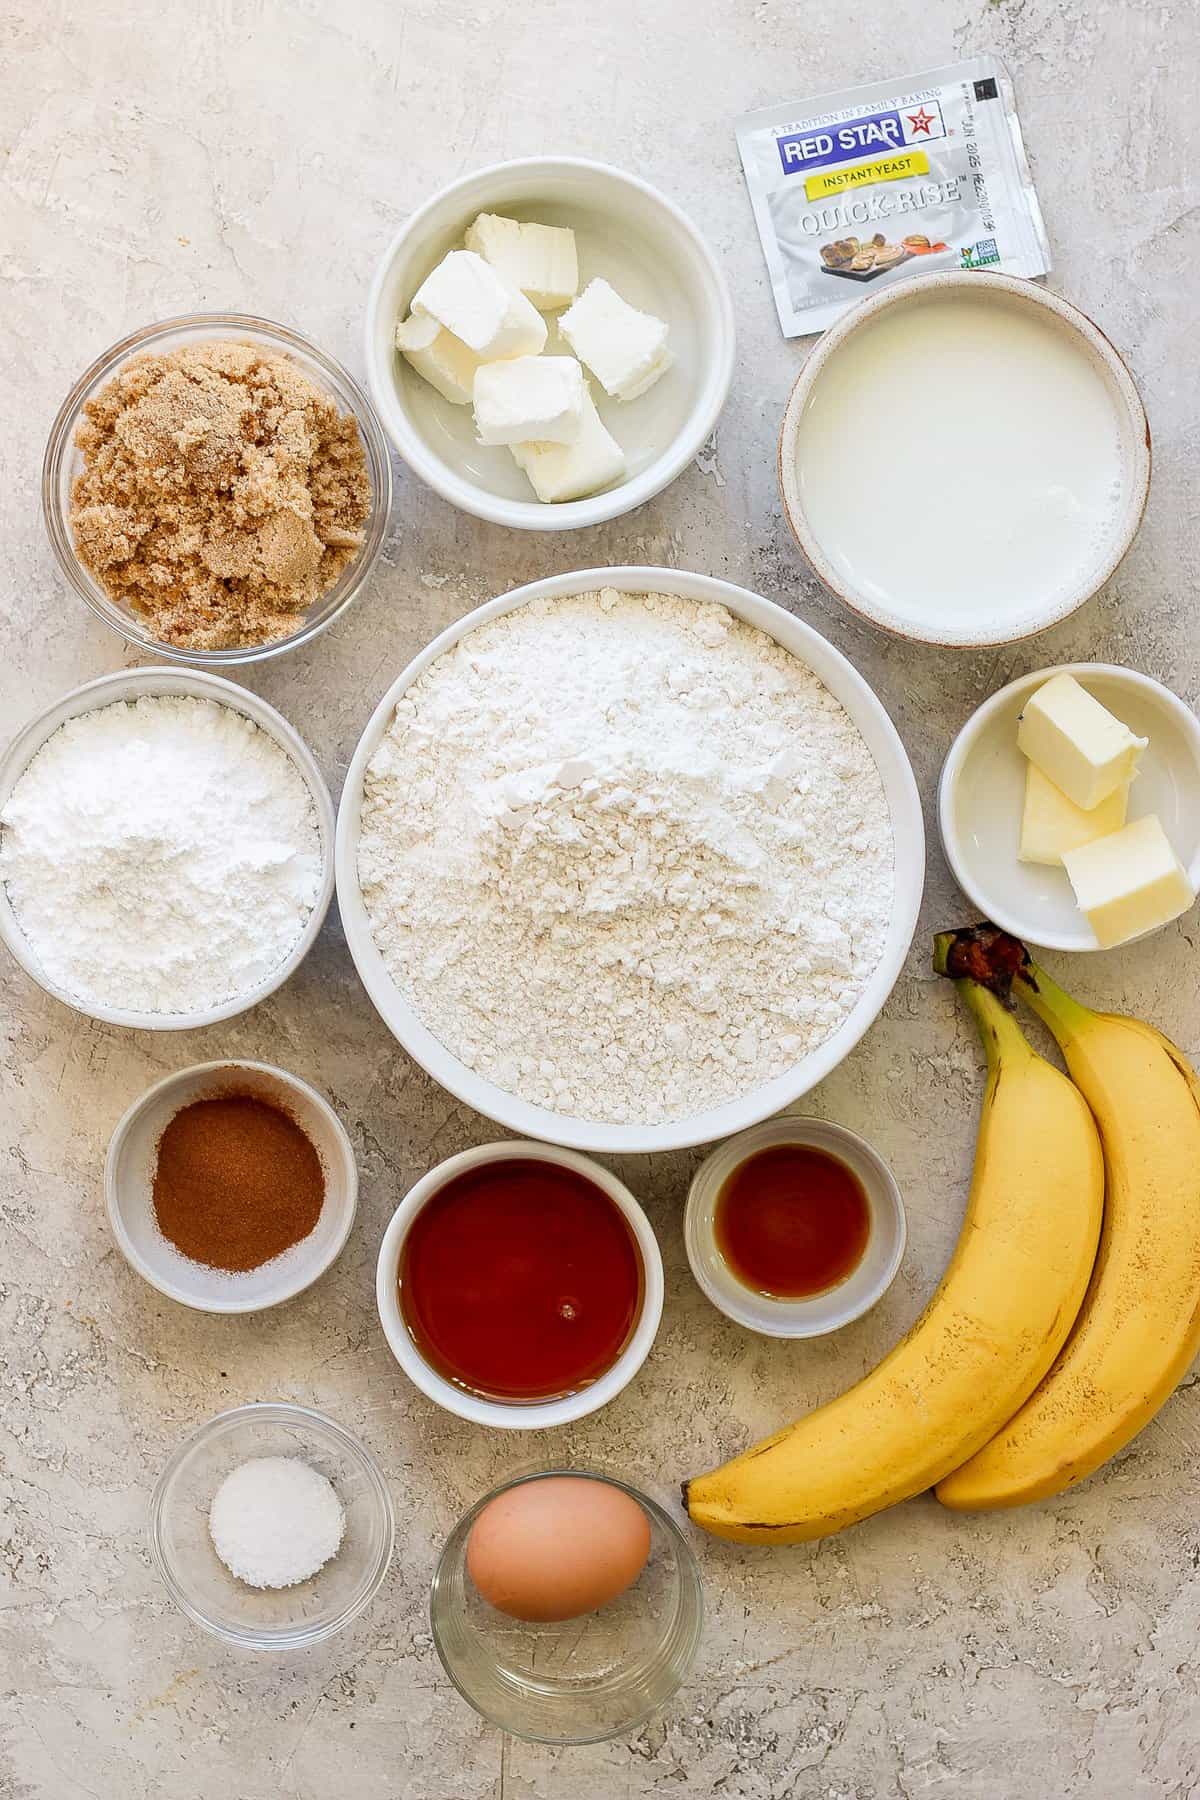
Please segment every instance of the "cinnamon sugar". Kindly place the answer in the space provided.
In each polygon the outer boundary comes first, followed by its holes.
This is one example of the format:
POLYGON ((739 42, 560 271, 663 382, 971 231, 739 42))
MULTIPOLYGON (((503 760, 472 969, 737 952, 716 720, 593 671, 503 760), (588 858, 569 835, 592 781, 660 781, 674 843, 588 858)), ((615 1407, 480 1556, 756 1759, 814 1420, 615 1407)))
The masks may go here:
POLYGON ((264 643, 297 630, 305 611, 331 588, 359 549, 370 504, 370 485, 358 425, 289 358, 243 341, 211 340, 132 360, 86 404, 75 438, 85 462, 72 491, 71 523, 78 557, 115 603, 134 608, 159 640, 184 648, 207 650, 264 643))

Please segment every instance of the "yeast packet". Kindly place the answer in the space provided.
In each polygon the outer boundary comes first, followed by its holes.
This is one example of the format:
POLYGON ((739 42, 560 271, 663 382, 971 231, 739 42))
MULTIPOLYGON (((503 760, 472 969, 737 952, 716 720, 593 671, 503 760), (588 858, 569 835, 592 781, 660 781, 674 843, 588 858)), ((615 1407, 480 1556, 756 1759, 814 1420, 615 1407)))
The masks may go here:
POLYGON ((992 269, 1019 276, 1043 275, 1050 267, 1049 247, 1020 132, 1011 81, 1002 62, 989 54, 902 81, 881 82, 756 111, 738 121, 737 140, 784 336, 799 336, 823 330, 864 294, 927 271, 992 269))

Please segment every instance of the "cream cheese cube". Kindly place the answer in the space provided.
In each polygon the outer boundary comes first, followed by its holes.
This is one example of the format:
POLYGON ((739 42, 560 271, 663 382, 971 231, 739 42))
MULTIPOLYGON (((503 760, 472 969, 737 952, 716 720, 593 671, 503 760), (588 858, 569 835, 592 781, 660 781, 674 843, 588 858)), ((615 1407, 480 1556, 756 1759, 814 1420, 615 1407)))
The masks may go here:
POLYGON ((413 315, 397 324, 395 338, 397 348, 414 369, 446 399, 456 405, 471 405, 476 372, 481 365, 479 357, 429 315, 413 315))
POLYGON ((465 233, 466 249, 480 255, 511 285, 520 289, 536 308, 544 312, 568 305, 578 291, 578 265, 575 235, 572 229, 518 221, 498 215, 481 213, 465 233))
POLYGON ((1079 904, 1103 949, 1112 947, 1164 924, 1188 910, 1197 896, 1187 873, 1181 865, 1156 815, 1148 815, 1099 840, 1064 854, 1063 861, 1079 904))
POLYGON ((1073 677, 1062 673, 1042 685, 1025 703, 1018 726, 1017 746, 1075 805, 1088 811, 1132 780, 1147 739, 1138 738, 1073 677))
POLYGON ((450 251, 423 282, 412 299, 412 313, 431 316, 478 355, 482 362, 541 352, 548 332, 543 318, 520 291, 510 286, 483 258, 469 251, 450 251))
POLYGON ((583 497, 607 485, 624 473, 625 459, 622 450, 606 429, 585 386, 581 429, 575 441, 568 445, 540 442, 526 442, 511 446, 512 455, 529 479, 539 500, 545 502, 563 502, 583 497))
POLYGON ((667 347, 668 327, 665 322, 628 304, 607 281, 596 277, 560 318, 559 329, 579 358, 612 396, 626 402, 647 391, 671 365, 674 357, 667 347))
POLYGON ((511 445, 535 441, 569 445, 580 435, 586 391, 582 368, 574 358, 563 356, 527 356, 481 365, 475 376, 473 397, 478 441, 485 445, 511 445))
POLYGON ((1025 797, 1018 858, 1025 863, 1062 867, 1063 854, 1120 830, 1125 824, 1129 789, 1125 786, 1117 789, 1090 812, 1079 808, 1048 779, 1034 763, 1027 761, 1025 797))

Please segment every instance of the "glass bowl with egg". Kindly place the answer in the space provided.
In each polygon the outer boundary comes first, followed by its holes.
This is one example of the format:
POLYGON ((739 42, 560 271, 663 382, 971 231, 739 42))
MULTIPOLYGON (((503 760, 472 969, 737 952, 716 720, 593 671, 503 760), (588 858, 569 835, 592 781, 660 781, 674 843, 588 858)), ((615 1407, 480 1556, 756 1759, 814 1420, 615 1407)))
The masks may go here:
POLYGON ((448 1675, 464 1699, 488 1722, 527 1740, 559 1744, 596 1742, 631 1732, 671 1699, 691 1670, 703 1627, 703 1594, 696 1560, 678 1527, 652 1498, 604 1469, 546 1469, 523 1471, 481 1498, 458 1522, 444 1546, 431 1585, 430 1616, 435 1646, 448 1675))
POLYGON ((276 322, 237 313, 196 313, 156 322, 128 334, 99 356, 71 387, 50 429, 42 470, 42 508, 51 547, 66 580, 88 607, 137 649, 204 668, 262 661, 308 642, 340 618, 366 585, 383 547, 391 505, 392 477, 387 444, 370 401, 348 371, 304 335, 276 322), (153 620, 113 593, 83 560, 72 520, 75 490, 86 463, 76 438, 87 407, 140 357, 165 357, 183 349, 221 341, 246 345, 286 360, 323 396, 331 400, 341 418, 355 421, 369 493, 364 517, 354 530, 359 540, 348 558, 332 557, 340 566, 330 584, 276 635, 214 647, 170 640, 155 633, 153 620))

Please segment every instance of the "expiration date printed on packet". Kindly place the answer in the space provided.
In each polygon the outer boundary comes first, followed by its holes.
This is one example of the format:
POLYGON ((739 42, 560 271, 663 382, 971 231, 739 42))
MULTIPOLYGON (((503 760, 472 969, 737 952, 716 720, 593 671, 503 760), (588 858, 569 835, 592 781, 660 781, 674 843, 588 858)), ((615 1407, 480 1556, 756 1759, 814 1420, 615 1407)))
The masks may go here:
POLYGON ((757 111, 737 122, 738 145, 784 336, 799 336, 823 330, 865 294, 926 271, 990 269, 1021 276, 1043 275, 1050 267, 1048 241, 1023 146, 1011 81, 997 57, 983 56, 899 82, 876 83, 757 111))

